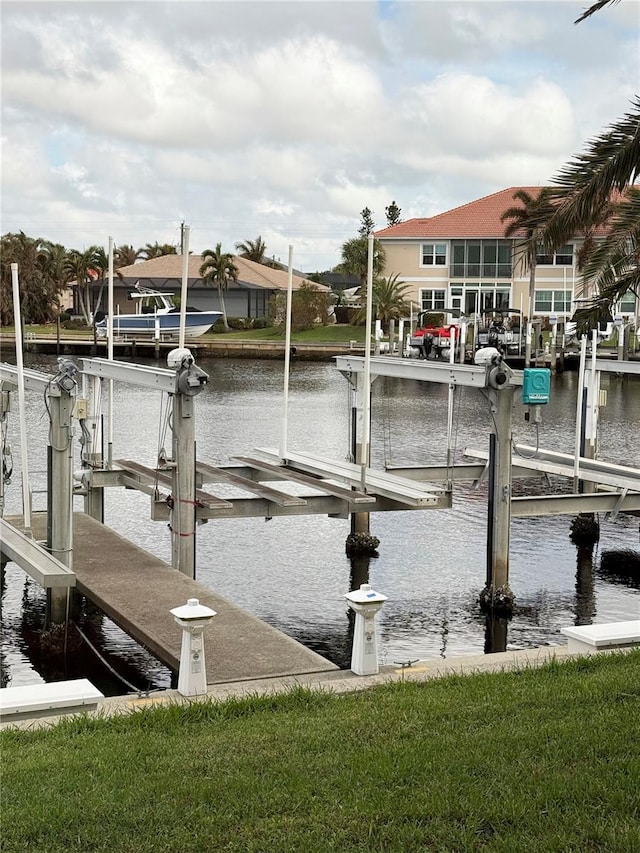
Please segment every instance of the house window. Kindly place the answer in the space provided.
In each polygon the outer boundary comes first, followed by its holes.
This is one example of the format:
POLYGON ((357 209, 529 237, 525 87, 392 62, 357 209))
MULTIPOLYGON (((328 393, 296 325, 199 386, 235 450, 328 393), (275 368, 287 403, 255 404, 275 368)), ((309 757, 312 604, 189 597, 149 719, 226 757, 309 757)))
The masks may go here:
POLYGON ((536 259, 536 263, 541 266, 558 265, 571 266, 573 263, 573 247, 570 243, 565 245, 560 246, 554 254, 537 254, 536 259))
POLYGON ((422 266, 442 266, 446 265, 446 253, 447 247, 445 243, 425 243, 421 245, 422 262, 422 266))
POLYGON ((540 290, 536 291, 535 298, 534 311, 542 313, 570 313, 572 300, 572 290, 540 290))
POLYGON ((506 278, 510 278, 512 274, 512 254, 511 241, 505 240, 460 240, 452 242, 452 262, 451 273, 452 277, 506 278))
POLYGON ((636 307, 636 295, 631 291, 629 291, 623 295, 619 303, 619 313, 624 314, 634 314, 636 307))
POLYGON ((420 290, 421 310, 425 311, 444 310, 445 308, 445 290, 420 290))

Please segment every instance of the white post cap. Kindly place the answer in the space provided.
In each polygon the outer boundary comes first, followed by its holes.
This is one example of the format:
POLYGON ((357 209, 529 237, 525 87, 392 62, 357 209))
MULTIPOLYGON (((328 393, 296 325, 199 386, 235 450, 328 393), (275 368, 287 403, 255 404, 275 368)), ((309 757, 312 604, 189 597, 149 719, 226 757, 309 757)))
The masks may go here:
POLYGON ((187 601, 187 604, 171 609, 170 612, 176 618, 187 621, 194 620, 209 619, 216 615, 216 611, 204 605, 200 605, 198 598, 192 598, 187 601))

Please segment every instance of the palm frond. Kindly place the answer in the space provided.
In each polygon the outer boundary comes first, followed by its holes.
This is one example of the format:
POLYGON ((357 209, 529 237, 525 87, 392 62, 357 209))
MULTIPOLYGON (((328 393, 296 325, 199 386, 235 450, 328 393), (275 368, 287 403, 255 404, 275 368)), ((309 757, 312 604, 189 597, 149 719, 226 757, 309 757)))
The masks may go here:
POLYGON ((574 21, 574 24, 578 24, 608 5, 614 5, 621 1, 619 0, 598 0, 587 8, 583 14, 574 21))
POLYGON ((546 248, 559 245, 577 234, 605 221, 609 211, 609 204, 613 190, 621 192, 640 175, 640 95, 632 100, 632 109, 600 135, 590 142, 586 153, 575 156, 555 177, 551 195, 557 204, 556 212, 544 226, 542 237, 546 248))

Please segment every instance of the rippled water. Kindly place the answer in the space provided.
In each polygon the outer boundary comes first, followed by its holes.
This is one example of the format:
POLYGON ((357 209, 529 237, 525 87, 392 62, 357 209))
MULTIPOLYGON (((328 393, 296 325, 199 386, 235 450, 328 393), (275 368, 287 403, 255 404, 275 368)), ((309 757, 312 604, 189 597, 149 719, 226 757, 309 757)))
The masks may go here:
MULTIPOLYGON (((371 530, 381 541, 379 553, 368 565, 369 581, 389 598, 379 617, 381 661, 387 663, 481 652, 492 647, 492 629, 504 635, 504 624, 490 625, 478 611, 477 596, 485 581, 486 527, 486 490, 456 483, 452 510, 372 514, 371 530)), ((354 585, 367 580, 367 560, 353 567, 343 551, 350 522, 319 516, 287 518, 212 521, 198 528, 197 577, 203 583, 342 665, 349 665, 350 627, 343 596, 354 585)), ((570 516, 512 520, 510 582, 516 596, 516 611, 507 628, 507 649, 562 642, 560 627, 578 622, 635 619, 640 611, 640 590, 590 572, 577 572, 576 549, 569 540, 570 516)), ((198 459, 213 464, 225 464, 235 455, 249 455, 257 447, 278 448, 282 421, 283 364, 277 362, 215 359, 199 363, 210 375, 209 384, 196 400, 198 459)), ((379 378, 374 385, 372 408, 372 465, 444 464, 446 457, 447 386, 379 378)), ((348 451, 348 384, 331 364, 293 362, 290 383, 288 446, 292 451, 311 451, 342 460, 348 451)), ((24 684, 52 674, 33 646, 44 615, 44 594, 13 564, 8 564, 3 592, 3 657, 5 679, 24 684)), ((116 382, 114 458, 125 456, 153 467, 158 454, 161 393, 116 382)), ((640 381, 602 377, 609 401, 601 415, 600 456, 608 461, 640 465, 640 381)), ((85 633, 123 676, 138 686, 167 687, 170 674, 109 621, 88 605, 78 621, 85 633)), ((150 522, 148 496, 113 488, 105 493, 105 522, 162 559, 170 561, 170 542, 165 524, 150 522)), ((540 433, 541 448, 573 452, 577 374, 566 373, 553 379, 551 403, 545 408, 540 433)), ((476 389, 458 389, 454 418, 456 458, 461 460, 465 446, 487 450, 491 418, 486 399, 476 389)), ((34 486, 45 487, 46 420, 40 395, 27 395, 30 465, 34 486)), ((614 521, 602 521, 599 549, 640 548, 638 517, 620 516, 614 521)), ((67 674, 95 676, 95 657, 72 635, 79 652, 67 658, 67 674)), ((534 427, 525 422, 518 402, 514 414, 515 441, 535 444, 534 427)), ((7 512, 20 511, 19 458, 7 498, 7 512)), ((51 372, 56 359, 40 356, 29 359, 29 366, 51 372)), ((18 458, 17 410, 10 423, 10 439, 18 458)), ((99 680, 109 692, 123 692, 103 673, 99 680)), ((34 497, 34 509, 44 508, 44 493, 34 497)))

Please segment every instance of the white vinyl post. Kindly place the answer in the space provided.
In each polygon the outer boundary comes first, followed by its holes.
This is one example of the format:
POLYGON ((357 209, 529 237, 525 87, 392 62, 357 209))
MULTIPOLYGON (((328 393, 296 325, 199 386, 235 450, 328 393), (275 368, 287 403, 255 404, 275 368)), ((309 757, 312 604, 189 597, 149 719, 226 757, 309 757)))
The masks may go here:
MULTIPOLYGON (((453 383, 449 383, 448 390, 447 432, 447 487, 450 491, 452 487, 452 478, 451 469, 453 461, 452 456, 453 432, 453 411, 454 393, 455 387, 453 383)), ((455 362, 455 343, 456 339, 455 334, 455 326, 449 326, 450 342, 449 361, 452 366, 455 362)))
POLYGON ((576 416, 576 427, 574 457, 574 489, 577 493, 578 488, 581 435, 582 429, 583 399, 585 369, 586 363, 586 356, 587 336, 583 335, 581 342, 581 347, 578 380, 576 416))
POLYGON ((187 308, 188 274, 190 225, 186 225, 183 228, 182 252, 183 250, 182 263, 182 274, 181 291, 180 314, 179 347, 184 349, 185 345, 186 313, 187 308))
POLYGON ((288 271, 287 294, 286 317, 285 350, 284 389, 283 418, 282 430, 280 446, 280 456, 283 461, 286 457, 288 434, 288 408, 289 386, 290 362, 291 325, 292 315, 293 264, 293 246, 289 244, 288 255, 288 271))
POLYGON ((371 233, 368 238, 367 290, 366 320, 365 327, 365 349, 363 395, 363 419, 362 442, 360 449, 361 480, 362 488, 366 490, 366 472, 369 456, 371 392, 370 366, 371 354, 371 333, 373 290, 373 273, 374 237, 371 233))
MULTIPOLYGON (((114 242, 113 237, 109 236, 108 241, 108 306, 107 323, 108 349, 107 354, 108 360, 112 361, 114 356, 113 341, 114 288, 114 242)), ((107 468, 112 469, 114 423, 113 407, 114 393, 114 389, 113 378, 108 379, 108 418, 107 441, 107 468)))
POLYGON ((18 394, 20 414, 21 453, 22 471, 23 511, 24 531, 26 535, 31 536, 31 499, 29 487, 25 400, 22 327, 22 322, 18 272, 18 264, 14 262, 11 267, 14 316, 16 355, 18 378, 18 394))

